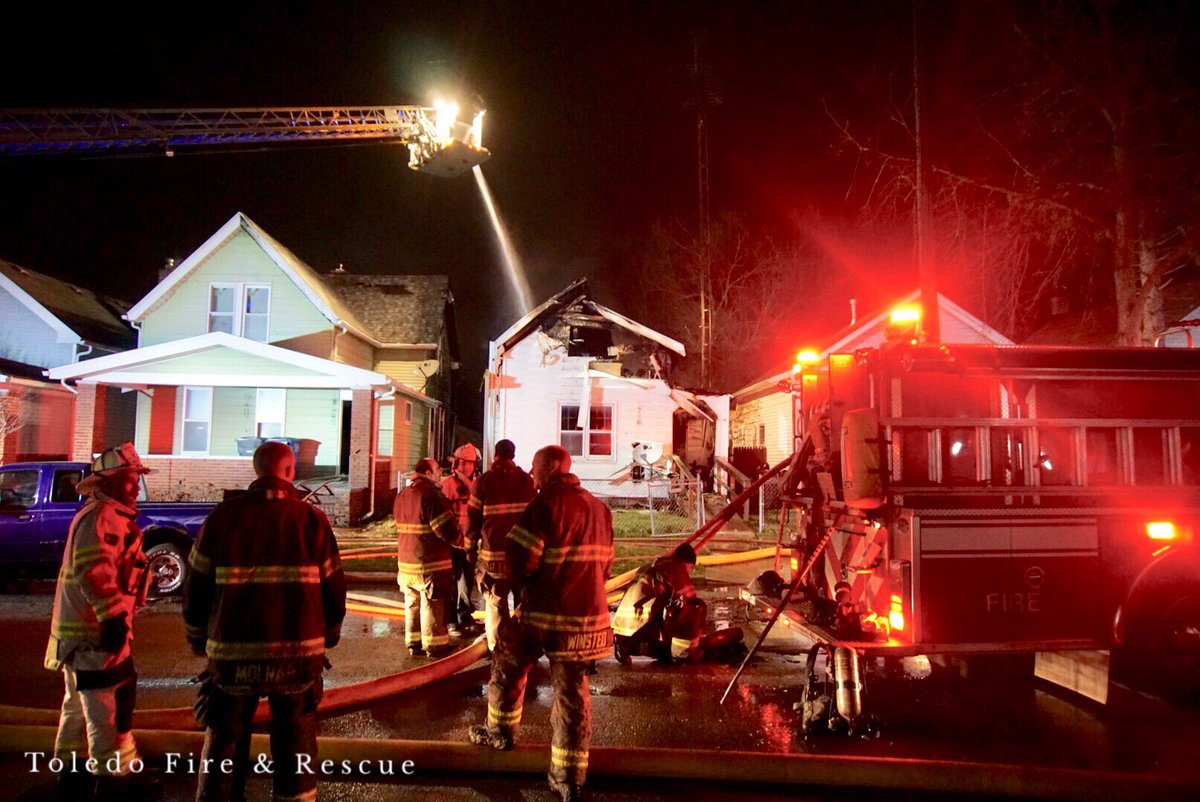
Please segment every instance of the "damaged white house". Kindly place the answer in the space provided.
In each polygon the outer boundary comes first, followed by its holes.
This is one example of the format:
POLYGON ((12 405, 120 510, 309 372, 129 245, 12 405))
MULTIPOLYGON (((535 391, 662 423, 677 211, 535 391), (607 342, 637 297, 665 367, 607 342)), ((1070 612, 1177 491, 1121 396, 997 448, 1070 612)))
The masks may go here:
POLYGON ((609 480, 605 492, 621 496, 648 461, 664 467, 674 454, 687 466, 711 466, 714 454, 723 457, 728 453, 729 396, 698 395, 670 385, 671 362, 686 355, 684 345, 590 299, 587 282, 582 278, 537 307, 489 343, 489 360, 486 378, 484 434, 485 457, 490 460, 496 441, 507 438, 517 445, 517 462, 528 469, 535 450, 550 444, 562 445, 573 457, 573 471, 583 480, 609 480))

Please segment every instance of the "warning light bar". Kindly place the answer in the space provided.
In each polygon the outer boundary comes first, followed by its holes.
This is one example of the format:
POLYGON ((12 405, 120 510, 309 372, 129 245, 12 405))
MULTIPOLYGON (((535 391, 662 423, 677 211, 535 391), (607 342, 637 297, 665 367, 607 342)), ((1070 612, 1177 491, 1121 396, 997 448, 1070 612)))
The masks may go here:
POLYGON ((1150 539, 1160 541, 1173 541, 1178 539, 1178 530, 1175 524, 1169 521, 1154 521, 1146 523, 1146 533, 1150 539))
POLYGON ((901 306, 892 310, 890 317, 890 322, 894 325, 920 322, 921 318, 921 311, 920 307, 914 306, 901 306))
POLYGON ((892 595, 890 599, 889 624, 891 629, 895 631, 903 631, 905 627, 905 619, 903 611, 903 603, 900 595, 892 595))

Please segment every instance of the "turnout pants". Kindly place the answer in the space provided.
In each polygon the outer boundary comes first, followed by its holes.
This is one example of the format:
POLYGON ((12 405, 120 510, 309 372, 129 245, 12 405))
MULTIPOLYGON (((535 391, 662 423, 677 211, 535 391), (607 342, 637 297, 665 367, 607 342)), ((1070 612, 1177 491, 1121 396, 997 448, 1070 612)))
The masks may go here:
POLYGON ((510 618, 509 607, 509 596, 511 592, 511 582, 507 579, 495 577, 489 574, 485 574, 480 581, 480 589, 485 601, 485 630, 489 650, 495 651, 499 628, 510 618))
POLYGON ((427 649, 442 647, 449 644, 447 625, 447 605, 451 600, 453 583, 451 571, 439 571, 429 575, 401 575, 398 582, 404 594, 405 610, 405 640, 409 647, 420 646, 427 649))
POLYGON ((259 757, 250 755, 252 720, 261 694, 267 696, 271 714, 270 737, 273 785, 273 798, 279 802, 313 802, 317 797, 317 730, 316 711, 321 695, 321 680, 311 687, 296 693, 260 693, 232 694, 218 688, 214 690, 206 716, 202 759, 213 759, 211 771, 199 773, 196 802, 245 802, 247 778, 259 757), (225 774, 217 768, 224 759, 232 759, 233 771, 225 774))
MULTIPOLYGON (((564 662, 551 659, 550 670, 554 693, 551 710, 552 739, 549 777, 556 781, 584 785, 588 764, 588 753, 592 730, 588 676, 594 669, 594 661, 578 662, 564 662)), ((492 672, 488 687, 488 730, 514 739, 520 726, 528 672, 544 652, 538 630, 511 618, 500 629, 497 647, 492 656, 492 672)))
POLYGON ((475 582, 474 572, 464 550, 453 548, 451 551, 455 589, 454 599, 448 612, 449 622, 463 627, 473 625, 475 582))
POLYGON ((136 673, 131 659, 108 671, 77 671, 69 665, 64 666, 65 693, 61 710, 54 751, 56 756, 68 761, 73 753, 97 760, 96 774, 102 776, 124 776, 130 772, 130 762, 139 757, 131 730, 136 698, 136 673))

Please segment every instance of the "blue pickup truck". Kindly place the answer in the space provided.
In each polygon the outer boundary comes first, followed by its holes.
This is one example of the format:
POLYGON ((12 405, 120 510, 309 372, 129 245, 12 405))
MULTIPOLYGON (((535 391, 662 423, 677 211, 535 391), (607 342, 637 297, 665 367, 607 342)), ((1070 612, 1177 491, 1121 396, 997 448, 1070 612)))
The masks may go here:
MULTIPOLYGON (((26 462, 0 466, 0 570, 5 573, 20 572, 53 573, 60 564, 71 521, 83 501, 74 488, 89 471, 88 463, 68 462, 26 462)), ((182 587, 187 573, 187 556, 199 528, 215 505, 211 502, 149 502, 143 480, 137 523, 144 531, 144 546, 152 578, 150 595, 161 596, 176 594, 182 587)))

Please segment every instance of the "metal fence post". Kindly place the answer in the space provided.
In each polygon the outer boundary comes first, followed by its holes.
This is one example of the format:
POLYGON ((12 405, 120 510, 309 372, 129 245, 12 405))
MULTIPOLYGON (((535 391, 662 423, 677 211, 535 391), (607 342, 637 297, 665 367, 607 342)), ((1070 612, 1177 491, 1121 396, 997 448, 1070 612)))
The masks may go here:
POLYGON ((764 529, 765 513, 765 505, 764 501, 765 493, 765 484, 759 486, 758 493, 758 533, 761 535, 764 529))
POLYGON ((656 536, 654 517, 654 508, 652 490, 653 480, 647 480, 646 484, 647 490, 647 498, 651 535, 652 537, 656 536))

